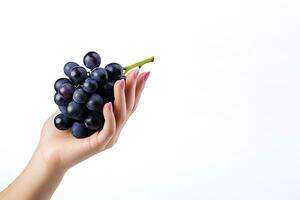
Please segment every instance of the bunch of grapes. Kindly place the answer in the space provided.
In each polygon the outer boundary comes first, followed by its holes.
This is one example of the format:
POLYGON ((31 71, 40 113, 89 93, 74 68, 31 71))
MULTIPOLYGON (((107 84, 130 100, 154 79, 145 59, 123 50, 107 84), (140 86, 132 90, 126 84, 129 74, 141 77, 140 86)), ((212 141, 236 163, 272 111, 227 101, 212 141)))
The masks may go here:
POLYGON ((104 123, 104 119, 102 111, 103 106, 105 103, 114 101, 114 85, 116 81, 123 79, 126 81, 126 77, 124 74, 129 70, 135 67, 140 67, 147 62, 151 62, 155 59, 153 57, 124 68, 119 63, 111 63, 102 68, 99 67, 101 63, 101 58, 99 54, 95 52, 89 52, 84 56, 83 61, 84 65, 89 69, 88 71, 83 67, 74 62, 69 62, 64 65, 64 73, 69 78, 60 78, 55 82, 54 87, 56 92, 54 96, 54 101, 58 106, 61 113, 54 118, 54 123, 57 129, 62 130, 66 130, 71 128, 72 135, 77 138, 84 138, 103 128, 104 123))

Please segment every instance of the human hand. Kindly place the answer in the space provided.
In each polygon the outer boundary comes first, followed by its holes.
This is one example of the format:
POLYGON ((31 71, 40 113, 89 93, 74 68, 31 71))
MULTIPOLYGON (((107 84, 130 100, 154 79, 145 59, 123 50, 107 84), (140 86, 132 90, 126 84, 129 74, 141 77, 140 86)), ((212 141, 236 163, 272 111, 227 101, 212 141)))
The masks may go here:
POLYGON ((62 131, 57 129, 54 125, 53 120, 57 113, 54 113, 44 124, 39 144, 37 149, 47 166, 53 168, 63 171, 67 170, 76 164, 84 160, 93 155, 112 147, 117 141, 123 127, 130 116, 136 109, 138 104, 147 79, 151 72, 144 72, 139 75, 139 69, 129 72, 125 85, 125 80, 120 80, 115 83, 114 88, 115 99, 113 107, 111 103, 106 103, 103 108, 103 111, 105 122, 103 129, 86 138, 80 139, 75 138, 71 133, 70 130, 62 131))

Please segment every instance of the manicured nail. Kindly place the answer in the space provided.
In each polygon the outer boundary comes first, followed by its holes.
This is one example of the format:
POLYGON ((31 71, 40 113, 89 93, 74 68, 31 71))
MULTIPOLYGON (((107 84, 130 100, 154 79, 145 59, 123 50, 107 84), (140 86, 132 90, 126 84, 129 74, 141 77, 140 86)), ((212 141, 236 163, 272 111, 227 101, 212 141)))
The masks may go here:
POLYGON ((122 80, 120 80, 119 84, 122 90, 123 90, 125 86, 125 82, 122 78, 122 80))
POLYGON ((113 109, 112 104, 110 101, 108 104, 108 108, 112 113, 113 109))
POLYGON ((145 76, 144 77, 144 82, 146 82, 150 75, 150 72, 146 72, 145 76))
POLYGON ((139 73, 139 68, 137 68, 134 73, 134 78, 137 78, 139 73))

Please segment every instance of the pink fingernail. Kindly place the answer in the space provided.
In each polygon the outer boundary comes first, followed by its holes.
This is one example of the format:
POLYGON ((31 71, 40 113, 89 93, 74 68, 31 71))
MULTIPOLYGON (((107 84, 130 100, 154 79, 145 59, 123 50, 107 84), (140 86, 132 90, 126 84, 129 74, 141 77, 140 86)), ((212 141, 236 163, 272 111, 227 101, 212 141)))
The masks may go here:
POLYGON ((146 82, 150 75, 150 72, 147 72, 144 77, 144 82, 146 82))
POLYGON ((108 104, 108 108, 112 113, 113 109, 112 104, 110 101, 108 104))
POLYGON ((137 78, 139 73, 139 68, 137 68, 134 73, 134 78, 137 78))
POLYGON ((122 78, 122 80, 120 80, 119 84, 122 90, 123 90, 125 86, 125 82, 122 78))

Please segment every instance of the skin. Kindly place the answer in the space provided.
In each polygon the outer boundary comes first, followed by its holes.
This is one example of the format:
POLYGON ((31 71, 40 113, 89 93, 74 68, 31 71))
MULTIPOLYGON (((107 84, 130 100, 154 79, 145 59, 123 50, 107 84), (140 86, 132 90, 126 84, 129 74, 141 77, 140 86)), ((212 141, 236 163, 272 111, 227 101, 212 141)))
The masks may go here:
POLYGON ((137 107, 150 72, 146 72, 139 74, 139 70, 133 70, 127 76, 126 85, 124 79, 115 83, 114 88, 115 97, 114 106, 110 103, 105 104, 103 108, 103 112, 105 119, 105 123, 103 128, 100 132, 95 132, 92 136, 82 139, 76 139, 71 135, 70 130, 66 131, 61 131, 55 128, 53 121, 54 117, 59 112, 55 112, 45 123, 43 127, 39 143, 31 159, 21 174, 5 189, 0 194, 0 200, 20 199, 27 200, 43 200, 50 199, 56 189, 63 178, 64 174, 71 168, 78 163, 115 145, 118 140, 121 131, 126 122, 137 107))

